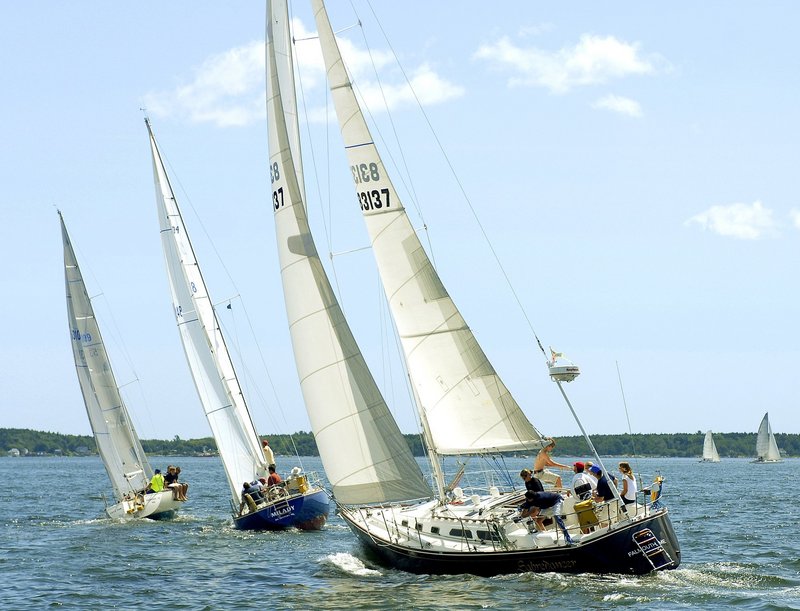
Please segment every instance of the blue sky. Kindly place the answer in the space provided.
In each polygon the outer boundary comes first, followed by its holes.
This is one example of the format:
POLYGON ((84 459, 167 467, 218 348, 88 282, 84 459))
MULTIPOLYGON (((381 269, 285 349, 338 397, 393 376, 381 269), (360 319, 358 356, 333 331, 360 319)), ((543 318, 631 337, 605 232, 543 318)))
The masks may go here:
MULTIPOLYGON (((417 226, 425 225, 440 274, 492 362, 535 425, 548 435, 577 432, 551 381, 523 316, 461 194, 462 185, 537 334, 581 365, 583 376, 566 388, 590 433, 619 433, 628 431, 617 375, 619 362, 633 432, 754 431, 766 410, 776 432, 800 432, 800 338, 796 273, 800 249, 800 197, 795 168, 800 135, 796 24, 800 6, 788 1, 756 5, 740 2, 605 5, 520 3, 498 12, 479 2, 412 2, 374 4, 387 44, 367 4, 355 2, 365 29, 344 29, 357 21, 348 2, 328 7, 352 72, 392 155, 409 167, 417 204, 404 200, 417 226), (458 177, 454 179, 391 53, 397 55, 458 177), (382 79, 383 92, 377 87, 364 36, 382 79)), ((215 301, 233 305, 222 313, 231 344, 241 347, 243 381, 258 428, 263 433, 308 430, 289 342, 267 192, 263 63, 264 5, 178 1, 166 3, 22 3, 5 10, 0 29, 4 144, 0 150, 0 242, 6 280, 0 313, 7 323, 0 351, 0 425, 87 434, 89 429, 72 363, 65 312, 61 242, 55 208, 63 210, 120 383, 142 438, 209 435, 174 326, 158 234, 151 166, 141 106, 148 110, 215 301)), ((309 204, 321 252, 342 253, 333 258, 344 309, 404 432, 417 430, 386 322, 383 300, 350 182, 335 123, 326 128, 325 83, 314 39, 297 43, 306 102, 303 119, 309 204)), ((296 2, 298 38, 316 31, 306 4, 296 2)))

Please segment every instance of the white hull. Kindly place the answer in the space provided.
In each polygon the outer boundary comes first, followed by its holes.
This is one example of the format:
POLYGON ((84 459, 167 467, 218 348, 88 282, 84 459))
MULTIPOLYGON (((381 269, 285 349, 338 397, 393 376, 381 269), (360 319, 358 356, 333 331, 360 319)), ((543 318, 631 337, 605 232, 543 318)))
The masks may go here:
POLYGON ((151 518, 168 517, 162 514, 171 514, 177 511, 183 502, 174 499, 171 489, 160 492, 140 495, 136 499, 123 501, 106 507, 106 512, 111 518, 118 519, 151 518))

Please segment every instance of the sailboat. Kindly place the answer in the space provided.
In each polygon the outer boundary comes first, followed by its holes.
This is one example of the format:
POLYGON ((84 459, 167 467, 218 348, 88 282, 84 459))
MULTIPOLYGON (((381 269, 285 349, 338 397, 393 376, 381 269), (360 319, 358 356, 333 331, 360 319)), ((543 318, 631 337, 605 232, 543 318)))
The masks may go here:
POLYGON ((64 253, 67 311, 73 354, 78 378, 85 405, 98 450, 111 483, 115 502, 106 506, 106 513, 113 518, 148 518, 159 519, 172 517, 183 502, 174 498, 170 488, 157 492, 145 492, 154 473, 149 463, 134 428, 116 382, 89 296, 60 210, 59 213, 64 253))
POLYGON ((705 435, 703 451, 701 462, 720 462, 720 458, 713 438, 712 431, 708 430, 705 435))
POLYGON ((250 493, 243 490, 243 484, 268 478, 270 465, 250 413, 203 277, 149 121, 145 118, 152 156, 160 232, 176 321, 187 360, 204 410, 216 442, 230 488, 232 516, 235 528, 245 530, 280 530, 293 527, 305 530, 316 530, 324 527, 329 511, 329 498, 315 473, 304 473, 300 467, 294 467, 283 483, 250 493))
MULTIPOLYGON (((416 235, 379 156, 345 70, 322 1, 312 0, 329 82, 354 180, 394 322, 399 334, 433 474, 435 491, 428 486, 410 455, 360 353, 325 274, 309 228, 306 210, 286 0, 268 2, 266 61, 271 190, 282 279, 295 359, 307 410, 340 515, 363 544, 382 564, 416 573, 493 575, 529 571, 646 573, 679 565, 680 549, 666 508, 643 503, 624 513, 618 500, 586 508, 596 518, 590 527, 583 527, 571 497, 564 502, 565 519, 540 532, 519 518, 518 507, 525 497, 505 472, 466 494, 462 488, 446 483, 442 460, 448 456, 485 456, 540 449, 545 442, 500 379, 444 287, 416 235)), ((549 370, 566 400, 561 384, 577 376, 577 368, 553 352, 549 370)))
POLYGON ((773 433, 770 425, 767 411, 764 416, 760 424, 757 437, 756 448, 757 458, 752 462, 761 463, 772 463, 781 462, 781 456, 773 433))

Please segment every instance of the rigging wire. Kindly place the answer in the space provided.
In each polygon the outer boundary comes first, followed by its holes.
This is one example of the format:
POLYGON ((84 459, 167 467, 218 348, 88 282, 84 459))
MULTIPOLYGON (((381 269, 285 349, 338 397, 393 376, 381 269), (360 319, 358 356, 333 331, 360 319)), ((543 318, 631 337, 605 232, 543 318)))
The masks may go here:
MULTIPOLYGON (((631 442, 633 460, 637 458, 637 456, 633 434, 625 395, 618 361, 615 361, 622 398, 627 421, 629 434, 631 442)), ((643 480, 637 467, 637 473, 640 482, 643 480)), ((638 461, 636 461, 637 465, 638 467, 638 461)))

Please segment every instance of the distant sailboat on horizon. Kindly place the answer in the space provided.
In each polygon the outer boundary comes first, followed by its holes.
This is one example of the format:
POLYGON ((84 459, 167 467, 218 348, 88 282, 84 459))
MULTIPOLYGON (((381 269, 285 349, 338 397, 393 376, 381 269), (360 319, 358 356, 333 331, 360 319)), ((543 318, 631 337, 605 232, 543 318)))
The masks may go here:
POLYGON ((702 458, 700 462, 714 462, 712 463, 720 462, 720 458, 713 438, 712 431, 708 430, 705 435, 703 453, 702 458))
POLYGON ((780 453, 773 433, 770 425, 767 412, 764 416, 759 427, 756 445, 757 458, 752 462, 759 463, 774 463, 782 461, 780 453))

